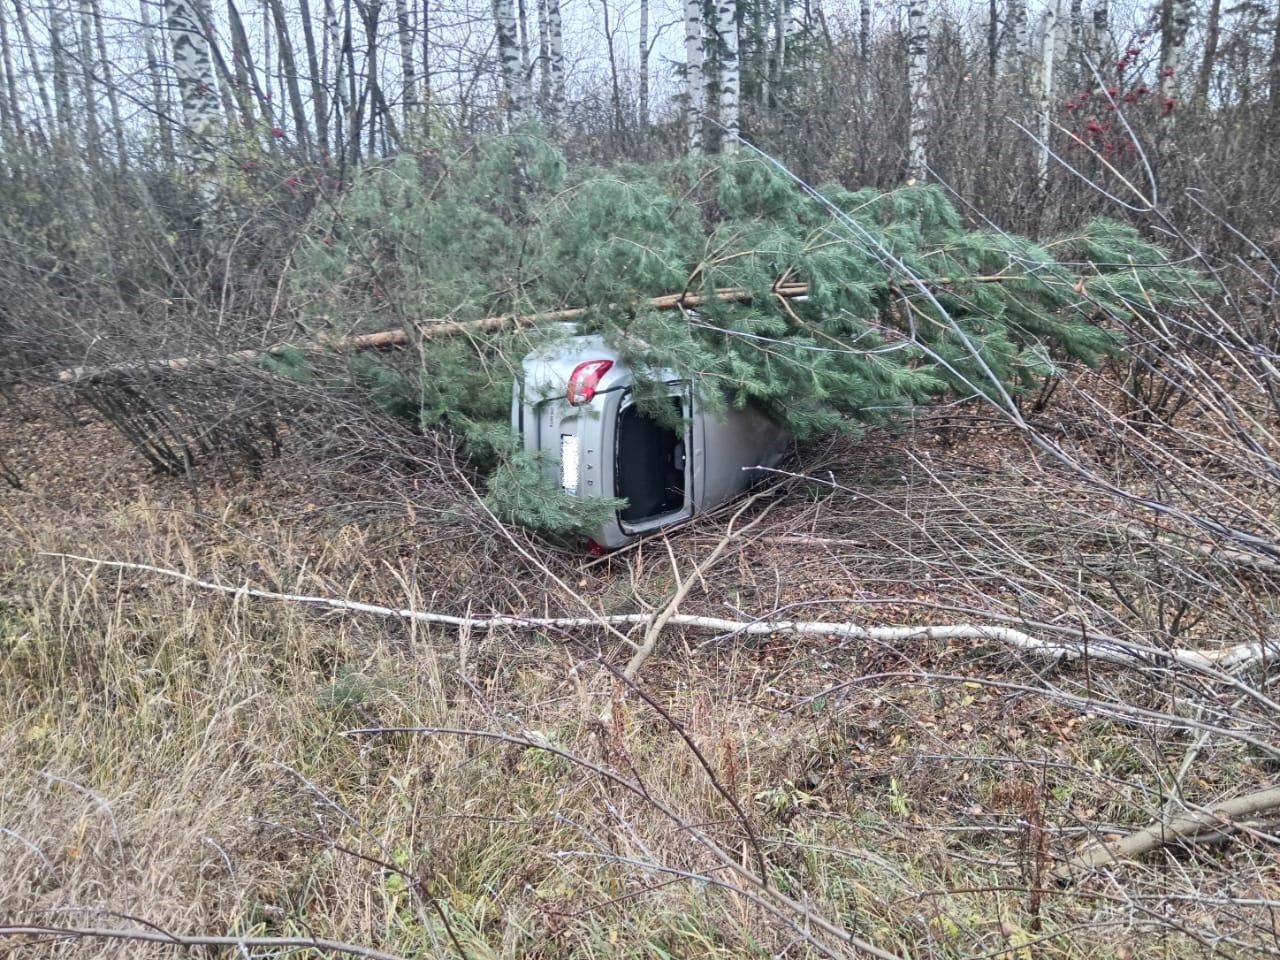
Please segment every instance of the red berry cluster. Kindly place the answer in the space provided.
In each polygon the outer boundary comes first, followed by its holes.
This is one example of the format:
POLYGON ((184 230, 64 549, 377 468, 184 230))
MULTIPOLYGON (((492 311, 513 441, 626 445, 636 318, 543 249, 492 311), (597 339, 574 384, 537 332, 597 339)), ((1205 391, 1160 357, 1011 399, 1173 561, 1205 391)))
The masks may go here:
MULTIPOLYGON (((1133 155, 1137 153, 1137 147, 1128 136, 1122 138, 1115 136, 1122 131, 1115 128, 1115 113, 1125 105, 1135 105, 1150 102, 1153 88, 1141 79, 1147 67, 1142 61, 1144 47, 1150 36, 1149 30, 1137 34, 1115 64, 1116 81, 1111 85, 1092 91, 1086 90, 1064 101, 1061 106, 1062 110, 1079 118, 1076 133, 1078 141, 1105 155, 1118 153, 1133 155)), ((1169 113, 1176 107, 1174 97, 1167 97, 1159 104, 1164 113, 1169 113)), ((1160 75, 1165 78, 1172 77, 1172 69, 1165 68, 1160 75)))

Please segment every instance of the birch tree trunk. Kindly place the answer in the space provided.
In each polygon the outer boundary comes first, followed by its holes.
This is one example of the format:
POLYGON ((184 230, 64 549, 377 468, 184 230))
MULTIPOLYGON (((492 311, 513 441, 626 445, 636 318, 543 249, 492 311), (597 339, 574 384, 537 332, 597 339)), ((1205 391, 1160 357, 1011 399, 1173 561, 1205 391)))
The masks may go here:
POLYGON ((220 127, 220 109, 208 42, 200 27, 201 19, 199 5, 207 0, 165 0, 174 67, 183 110, 183 142, 189 161, 198 167, 210 168, 215 160, 215 143, 220 127))
POLYGON ((700 153, 704 147, 704 129, 703 116, 706 105, 704 23, 704 0, 685 0, 686 99, 687 103, 686 132, 688 149, 692 153, 700 153))
POLYGON ((1006 9, 1006 17, 1008 41, 1007 48, 1007 75, 1013 79, 1020 90, 1025 90, 1028 85, 1027 65, 1028 41, 1028 17, 1026 0, 1009 0, 1006 9))
POLYGON ((1084 32, 1083 7, 1083 0, 1069 0, 1069 17, 1066 62, 1071 65, 1072 70, 1078 70, 1082 67, 1084 32))
POLYGON ((870 58, 871 14, 871 0, 860 0, 859 5, 859 56, 864 66, 869 64, 870 58))
POLYGON ((9 28, 9 14, 4 5, 0 3, 0 69, 2 69, 3 94, 0 98, 0 131, 6 152, 15 152, 23 146, 25 139, 24 126, 15 70, 12 43, 9 28))
POLYGON ((639 15, 639 43, 638 55, 639 61, 638 100, 639 128, 642 132, 646 130, 649 124, 650 113, 649 102, 649 0, 640 0, 639 15))
POLYGON ((721 130, 721 152, 728 154, 736 151, 740 129, 740 84, 739 35, 737 17, 737 0, 717 0, 717 30, 718 38, 720 99, 719 106, 721 130))
MULTIPOLYGON (((774 31, 775 37, 772 73, 774 103, 780 103, 783 95, 787 50, 788 0, 775 0, 774 7, 774 31)), ((869 0, 862 0, 868 4, 869 0)))
POLYGON ((924 180, 927 172, 928 98, 928 61, 929 29, 927 0, 909 0, 907 9, 908 25, 908 81, 910 106, 908 148, 908 176, 916 180, 924 180))
POLYGON ((323 0, 325 21, 324 50, 321 62, 325 71, 332 64, 333 72, 332 77, 322 77, 322 85, 331 90, 337 110, 333 132, 333 148, 336 155, 345 159, 349 147, 348 126, 351 104, 346 91, 346 58, 350 48, 350 34, 344 30, 333 0, 323 0))
POLYGON ((1272 124, 1280 124, 1280 10, 1278 10, 1274 21, 1273 40, 1269 67, 1270 79, 1269 91, 1271 120, 1272 124))
POLYGON ((550 77, 550 95, 548 107, 548 121, 552 129, 556 130, 566 114, 565 60, 563 38, 563 27, 559 0, 546 0, 549 67, 550 77))
POLYGON ((1202 107, 1207 103, 1209 89, 1216 60, 1220 33, 1221 0, 1212 0, 1206 17, 1205 30, 1204 52, 1196 85, 1195 98, 1197 104, 1202 107))
POLYGON ((432 45, 429 0, 422 0, 421 6, 413 8, 420 11, 420 19, 419 26, 421 37, 420 73, 419 75, 421 104, 425 107, 430 107, 433 98, 432 87, 432 45))
POLYGON ((320 160, 325 161, 329 148, 328 119, 328 96, 322 78, 309 0, 298 0, 308 67, 311 104, 314 120, 314 129, 320 160))
POLYGON ((531 89, 532 67, 530 33, 527 4, 526 0, 516 0, 521 76, 521 84, 525 94, 527 111, 533 116, 533 106, 531 98, 531 89))
POLYGON ((96 68, 93 43, 93 22, 92 13, 88 0, 79 0, 80 27, 79 31, 80 93, 85 121, 84 151, 86 159, 90 166, 99 166, 103 160, 100 116, 98 110, 98 82, 94 72, 96 68))
POLYGON ((75 115, 72 107, 71 86, 71 56, 67 38, 72 29, 62 0, 53 0, 48 10, 48 25, 56 115, 56 140, 63 149, 71 150, 76 142, 75 115))
POLYGON ((41 66, 25 10, 23 0, 14 0, 13 7, 22 43, 27 53, 28 69, 35 83, 44 122, 47 139, 51 144, 56 135, 55 118, 44 72, 41 66))
POLYGON ((413 53, 413 38, 408 6, 406 0, 396 0, 396 26, 400 52, 402 83, 402 134, 411 140, 418 121, 419 107, 413 53))
POLYGON ((1116 60, 1116 46, 1111 30, 1111 22, 1109 6, 1109 0, 1097 0, 1092 15, 1093 28, 1090 47, 1090 85, 1095 88, 1105 86, 1106 65, 1116 60))
MULTIPOLYGON (((380 72, 378 53, 378 34, 381 12, 382 0, 355 0, 355 5, 364 25, 365 33, 365 66, 363 71, 365 84, 359 100, 367 106, 364 114, 367 118, 367 149, 369 158, 377 156, 379 151, 378 137, 379 127, 378 120, 382 121, 383 147, 386 148, 386 133, 388 126, 394 122, 381 95, 379 80, 380 72)), ((358 139, 360 127, 357 122, 352 139, 358 139)))
POLYGON ((100 80, 107 98, 118 165, 122 168, 126 167, 128 162, 124 123, 117 86, 114 81, 106 43, 102 11, 100 0, 90 0, 90 8, 98 59, 97 69, 100 73, 100 80))
POLYGON ((150 20, 149 0, 139 0, 139 17, 142 25, 143 51, 151 86, 152 106, 156 120, 161 160, 170 167, 176 163, 176 154, 173 136, 173 129, 175 120, 167 86, 162 79, 162 71, 156 41, 161 32, 161 27, 150 20))
POLYGON ((1041 55, 1037 88, 1038 100, 1038 134, 1041 146, 1037 158, 1037 186, 1042 193, 1047 190, 1050 159, 1050 142, 1052 131, 1051 105, 1052 101, 1055 63, 1058 51, 1060 0, 1048 0, 1041 21, 1041 55))
POLYGON ((1191 17, 1191 0, 1163 0, 1161 7, 1161 65, 1158 91, 1162 112, 1162 126, 1166 137, 1172 134, 1179 81, 1179 72, 1183 64, 1186 37, 1191 17))
POLYGON ((519 43, 516 0, 494 0, 498 50, 505 94, 507 99, 507 112, 512 126, 519 126, 526 117, 526 105, 522 80, 522 68, 519 43))
POLYGON ((257 83, 249 41, 241 16, 234 0, 227 0, 227 10, 232 56, 232 82, 235 88, 235 98, 238 102, 240 113, 238 121, 243 127, 252 128, 256 123, 254 107, 254 100, 257 83))
POLYGON ((285 16, 282 0, 267 0, 276 32, 278 55, 285 87, 293 117, 294 134, 297 147, 306 155, 310 154, 310 131, 299 83, 299 76, 289 26, 285 16))
POLYGON ((547 0, 537 0, 536 8, 538 27, 538 53, 537 58, 539 82, 538 89, 538 105, 545 115, 550 116, 551 93, 549 22, 547 0))

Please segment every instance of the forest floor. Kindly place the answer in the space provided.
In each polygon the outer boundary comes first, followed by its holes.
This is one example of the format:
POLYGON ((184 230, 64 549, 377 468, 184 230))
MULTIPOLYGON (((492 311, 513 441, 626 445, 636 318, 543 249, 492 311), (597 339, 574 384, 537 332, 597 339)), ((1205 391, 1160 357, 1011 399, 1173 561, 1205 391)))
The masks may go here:
MULTIPOLYGON (((0 457, 22 484, 0 490, 0 859, 0 953, 17 957, 169 956, 175 937, 241 939, 218 956, 259 956, 316 938, 340 942, 310 955, 518 957, 778 957, 862 955, 1031 958, 1273 955, 1280 951, 1280 859, 1268 810, 1091 871, 1062 872, 1081 850, 1276 784, 1280 746, 1270 667, 1230 674, 1185 672, 1155 654, 1129 665, 1047 656, 988 637, 925 635, 923 626, 1013 626, 1030 634, 1122 637, 1140 650, 1211 649, 1270 633, 1280 614, 1274 575, 1213 564, 1134 533, 1136 512, 1048 464, 1019 434, 970 410, 929 412, 902 430, 808 443, 766 492, 680 530, 602 559, 570 553, 498 525, 468 498, 465 471, 439 461, 417 474, 323 469, 290 453, 256 471, 188 479, 154 476, 107 425, 85 412, 75 423, 43 414, 0 418, 0 457), (678 612, 736 620, 921 627, 899 639, 670 629, 632 687, 616 678, 641 632, 606 625, 608 615, 659 612, 693 579, 678 612), (248 597, 239 586, 467 617, 590 617, 587 626, 445 626, 248 597), (228 586, 222 593, 158 572, 91 562, 146 564, 228 586)), ((1044 429, 1075 438, 1099 464, 1115 453, 1069 401, 1042 414, 1044 429)))

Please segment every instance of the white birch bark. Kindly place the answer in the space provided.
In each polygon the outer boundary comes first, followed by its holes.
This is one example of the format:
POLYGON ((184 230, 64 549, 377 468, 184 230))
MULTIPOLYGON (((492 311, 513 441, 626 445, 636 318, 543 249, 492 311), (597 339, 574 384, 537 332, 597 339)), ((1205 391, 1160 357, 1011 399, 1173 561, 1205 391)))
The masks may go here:
POLYGON ((1051 106, 1053 91, 1055 62, 1058 54, 1060 0, 1049 0, 1040 20, 1040 67, 1037 87, 1038 103, 1038 132, 1040 147, 1037 158, 1037 185, 1042 192, 1047 189, 1050 158, 1050 141, 1052 130, 1051 106))
POLYGON ((563 37, 563 27, 559 0, 547 0, 547 26, 550 81, 550 95, 548 107, 548 117, 551 127, 555 130, 566 113, 565 61, 563 37))
POLYGON ((13 57, 12 44, 9 32, 8 13, 4 6, 0 5, 0 62, 3 72, 4 95, 0 100, 0 129, 3 133, 5 149, 11 152, 15 151, 22 145, 24 138, 23 122, 13 57))
POLYGON ((547 0, 537 0, 538 42, 538 53, 537 58, 539 81, 537 102, 542 111, 549 115, 551 94, 549 27, 547 0))
POLYGON ((929 29, 927 0, 909 0, 907 9, 908 25, 908 79, 910 108, 908 146, 908 176, 917 180, 924 180, 928 165, 927 151, 928 119, 928 63, 929 29))
POLYGON ((703 117, 706 107, 704 23, 704 0, 685 0, 685 38, 687 110, 686 125, 688 150, 692 153, 702 152, 704 145, 704 130, 703 117))
POLYGON ((102 162, 101 124, 98 109, 98 84, 93 43, 93 21, 92 10, 88 0, 78 0, 79 25, 80 94, 85 121, 85 156, 92 166, 102 162))
POLYGON ((531 54, 530 29, 528 19, 528 10, 526 0, 516 0, 522 82, 525 92, 527 109, 532 109, 532 103, 529 99, 531 92, 532 65, 531 54))
POLYGON ((774 32, 775 36, 772 75, 775 101, 780 99, 782 95, 786 65, 787 43, 787 24, 789 8, 789 0, 775 0, 774 9, 774 32))
POLYGON ((197 165, 210 166, 215 158, 214 143, 220 128, 221 115, 208 42, 200 26, 201 20, 209 21, 206 9, 202 18, 199 6, 207 0, 165 0, 174 69, 183 108, 184 145, 189 159, 197 165))
POLYGON ((142 26, 143 49, 151 86, 152 106, 156 120, 159 137, 161 159, 168 165, 175 164, 176 154, 173 136, 174 116, 167 85, 163 82, 161 66, 156 40, 161 34, 160 26, 152 22, 148 0, 139 0, 139 15, 142 26))
POLYGON ((127 148, 125 140, 125 130, 118 89, 113 79, 110 60, 106 44, 102 10, 100 0, 89 0, 93 25, 98 61, 96 73, 106 93, 118 163, 123 168, 127 163, 127 148))
POLYGON ((1007 62, 1009 74, 1019 81, 1020 86, 1025 85, 1026 79, 1026 66, 1028 47, 1028 17, 1026 0, 1008 0, 1006 8, 1006 19, 1008 39, 1008 57, 1007 62))
POLYGON ((508 115, 512 126, 519 126, 526 117, 526 103, 524 95, 523 72, 521 60, 517 11, 517 0, 494 0, 498 52, 508 115))
POLYGON ((1183 65, 1186 39, 1191 17, 1191 0, 1164 0, 1161 10, 1161 68, 1158 88, 1163 118, 1163 125, 1166 130, 1171 130, 1173 125, 1179 85, 1179 74, 1183 65))
POLYGON ((72 107, 71 88, 71 63, 73 56, 69 48, 70 42, 68 38, 73 32, 68 13, 61 0, 52 0, 49 7, 47 24, 50 41, 50 53, 56 114, 56 140, 69 150, 76 141, 75 118, 72 107))
POLYGON ((642 131, 648 128, 650 118, 649 95, 649 0, 640 0, 639 15, 639 35, 638 48, 639 70, 638 90, 639 126, 642 131))
POLYGON ((740 84, 739 35, 737 19, 737 0, 717 0, 717 33, 719 41, 719 83, 720 87, 719 120, 722 127, 721 142, 721 153, 731 153, 737 150, 740 127, 740 84))
POLYGON ((25 10, 25 5, 21 2, 17 2, 13 6, 22 43, 27 53, 27 68, 34 81, 44 120, 50 139, 52 139, 55 120, 44 71, 40 64, 29 23, 25 10))
POLYGON ((1088 52, 1091 65, 1091 83, 1095 88, 1105 87, 1106 65, 1115 62, 1117 49, 1111 30, 1109 0, 1098 0, 1092 11, 1092 28, 1088 52))
POLYGON ((337 109, 337 116, 333 125, 334 149, 339 156, 345 154, 348 148, 349 136, 348 123, 352 114, 350 97, 348 93, 346 71, 346 58, 344 54, 344 33, 343 24, 333 0, 323 0, 324 8, 325 29, 321 62, 327 74, 328 68, 332 63, 333 74, 322 78, 327 89, 331 90, 337 109))
POLYGON ((859 56, 864 65, 869 63, 871 26, 871 0, 860 0, 859 5, 859 56))
POLYGON ((414 63, 413 40, 408 6, 406 0, 395 0, 396 12, 397 35, 400 49, 401 69, 403 89, 402 96, 402 127, 405 138, 412 138, 419 108, 414 63))

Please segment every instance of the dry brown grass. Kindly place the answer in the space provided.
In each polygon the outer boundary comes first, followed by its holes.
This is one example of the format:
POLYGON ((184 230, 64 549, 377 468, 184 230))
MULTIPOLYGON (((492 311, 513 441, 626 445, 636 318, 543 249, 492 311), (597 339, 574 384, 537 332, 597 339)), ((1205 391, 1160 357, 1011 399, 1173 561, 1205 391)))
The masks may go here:
MULTIPOLYGON (((1269 823, 1058 885, 1049 870, 1090 838, 1145 825, 1181 803, 1207 803, 1275 781, 1280 748, 1271 668, 1230 677, 1037 661, 992 644, 922 642, 894 645, 671 633, 640 678, 648 702, 600 668, 629 652, 606 631, 457 633, 400 621, 328 614, 209 593, 132 571, 97 570, 46 555, 67 552, 167 566, 223 581, 456 613, 581 614, 574 601, 549 586, 552 572, 603 613, 659 608, 691 566, 720 540, 722 519, 596 563, 509 539, 464 505, 446 470, 394 488, 278 471, 205 490, 203 516, 192 513, 181 484, 113 480, 129 470, 92 431, 50 436, 45 426, 9 424, 6 462, 23 464, 28 490, 5 494, 0 580, 0 870, 0 923, 163 929, 183 934, 322 937, 408 957, 801 956, 857 952, 728 872, 709 843, 753 869, 762 852, 770 886, 893 955, 944 957, 1180 957, 1279 953, 1280 868, 1269 823), (369 727, 445 728, 473 733, 348 734, 369 727), (689 735, 704 764, 663 714, 689 735), (74 472, 89 448, 93 470, 74 472)), ((1274 634, 1279 599, 1274 576, 1133 533, 1142 516, 1046 466, 1002 432, 972 433, 932 420, 907 433, 808 450, 804 478, 783 486, 764 526, 735 546, 690 595, 687 612, 903 624, 1005 618, 1032 628, 1080 624, 1150 646, 1203 645, 1274 634)), ((0 939, 12 957, 158 956, 177 948, 85 938, 0 939)), ((1254 491, 1250 510, 1277 515, 1274 489, 1254 491)), ((267 949, 221 947, 212 956, 269 956, 267 949)))

